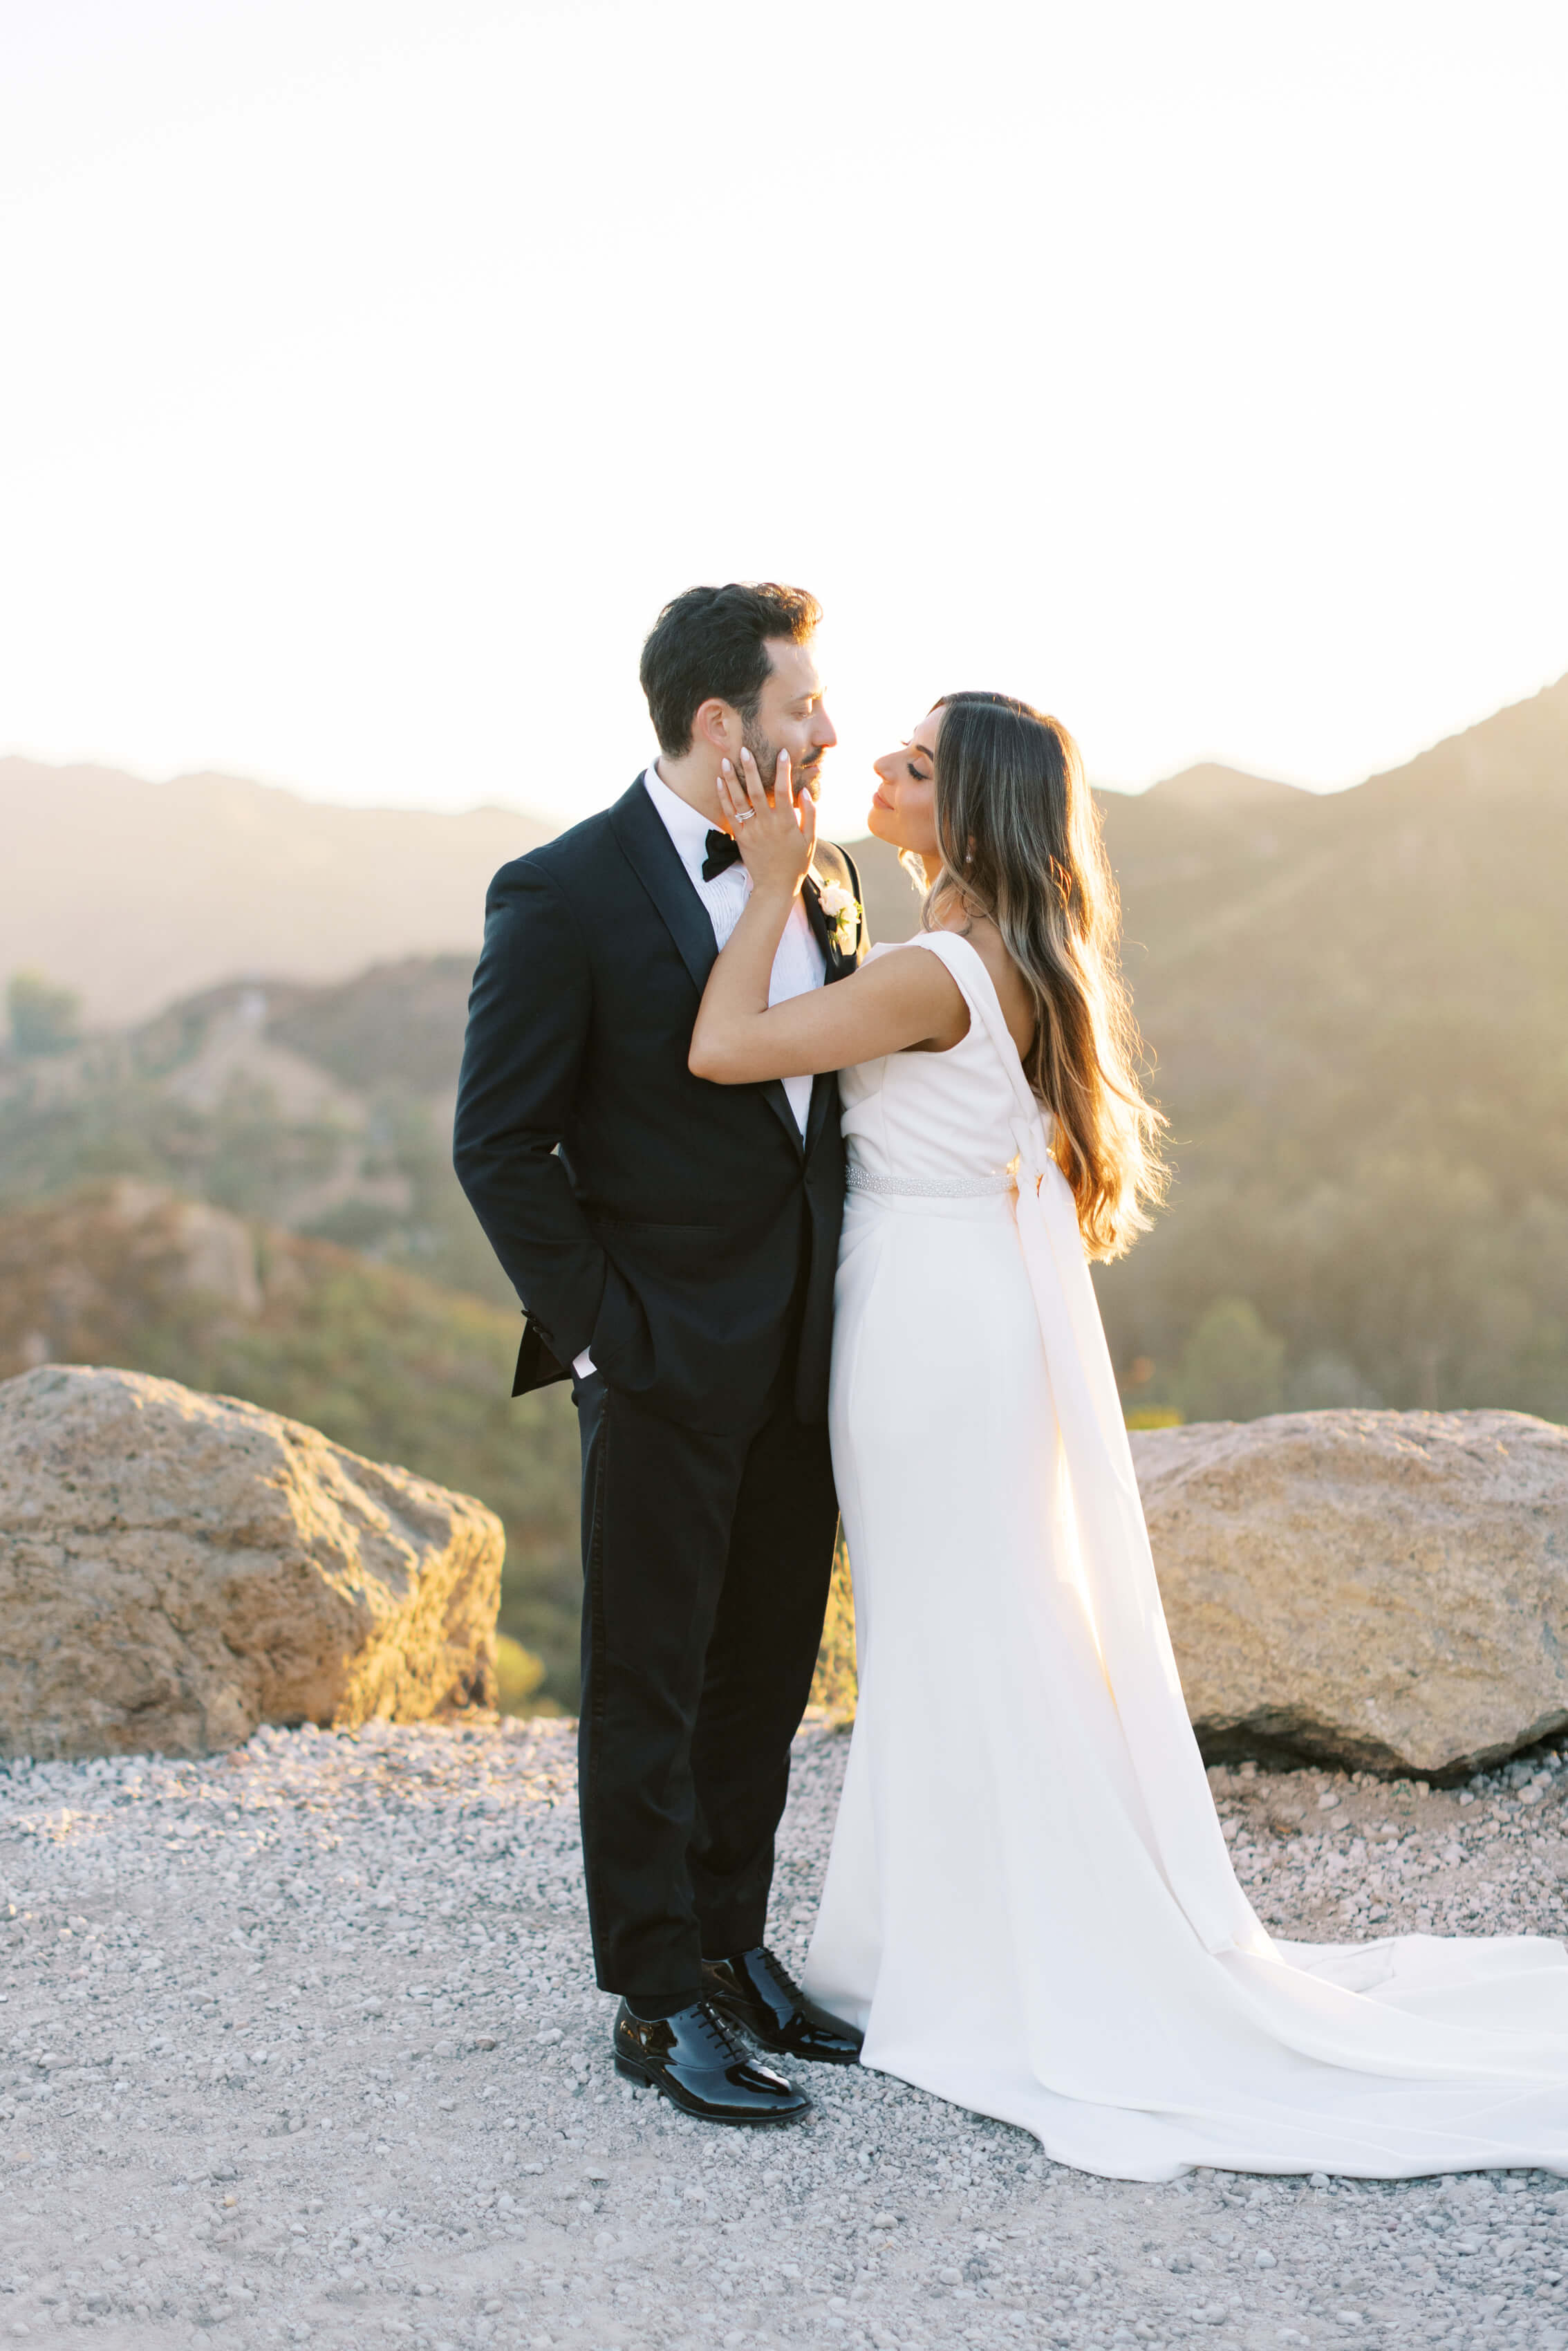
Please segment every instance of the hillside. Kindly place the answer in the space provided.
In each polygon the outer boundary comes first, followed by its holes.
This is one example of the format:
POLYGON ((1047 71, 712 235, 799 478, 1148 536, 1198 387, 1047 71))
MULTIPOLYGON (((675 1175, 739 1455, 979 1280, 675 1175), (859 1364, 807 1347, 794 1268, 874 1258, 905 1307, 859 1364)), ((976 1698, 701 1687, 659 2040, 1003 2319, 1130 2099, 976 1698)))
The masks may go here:
MULTIPOLYGON (((1177 1174, 1170 1206, 1128 1259, 1097 1275, 1119 1375, 1134 1410, 1241 1418, 1281 1405, 1507 1405, 1568 1419, 1568 680, 1387 775, 1327 798, 1211 765, 1102 805, 1124 905, 1127 963, 1177 1174)), ((206 988, 137 1025, 48 1055, 0 1055, 0 1205, 52 1196, 86 1176, 136 1175, 516 1309, 449 1171, 450 1119, 472 950, 386 963, 327 985, 284 979, 206 988)), ((891 851, 856 841, 873 937, 907 935, 918 907, 891 851)))
POLYGON ((1568 679, 1394 772, 1326 799, 1276 787, 1239 797, 1184 778, 1105 806, 1108 841, 1123 890, 1129 969, 1180 1180, 1155 1231, 1100 1282, 1118 1363, 1150 1399, 1183 1405, 1193 1416, 1239 1400, 1181 1373, 1185 1351, 1217 1301, 1247 1301, 1281 1355, 1272 1373, 1250 1340, 1240 1402, 1503 1405, 1568 1418, 1568 679))
POLYGON ((55 767, 16 758, 0 759, 0 980, 19 968, 38 968, 81 995, 91 1025, 141 1020, 178 997, 246 975, 313 981, 344 977, 378 960, 473 949, 479 936, 485 886, 497 866, 549 835, 549 825, 494 807, 459 814, 331 807, 231 776, 194 775, 157 785, 101 767, 55 767))
POLYGON ((516 1303, 452 1176, 449 1134, 472 963, 467 956, 412 959, 371 968, 340 985, 231 983, 181 1000, 149 1021, 45 1055, 0 1052, 0 1208, 57 1194, 88 1176, 129 1176, 203 1198, 226 1210, 367 1253, 515 1311, 516 1303))

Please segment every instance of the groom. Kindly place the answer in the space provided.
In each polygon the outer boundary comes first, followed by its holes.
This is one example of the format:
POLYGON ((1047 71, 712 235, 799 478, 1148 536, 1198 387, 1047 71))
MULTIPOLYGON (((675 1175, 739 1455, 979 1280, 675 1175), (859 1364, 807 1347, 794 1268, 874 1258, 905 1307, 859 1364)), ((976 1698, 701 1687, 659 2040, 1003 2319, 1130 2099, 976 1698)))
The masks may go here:
MULTIPOLYGON (((821 1635, 838 1517, 825 1422, 832 1297, 844 1179, 836 1081, 825 1075, 730 1088, 698 1081, 686 1068, 690 1036, 706 977, 751 888, 716 797, 720 761, 748 747, 765 778, 786 749, 797 789, 814 790, 833 734, 811 652, 819 606, 799 589, 737 584, 691 589, 665 607, 644 645, 640 671, 660 755, 613 806, 501 870, 488 892, 485 942, 472 992, 454 1140, 457 1175, 527 1312, 514 1394, 571 1376, 581 1435, 584 1595, 579 1803, 598 1983, 621 1996, 612 2035, 617 2068, 708 2120, 751 2124, 791 2121, 810 2101, 734 2037, 737 2025, 786 2058, 854 2062, 860 2036, 807 2000, 763 1943, 776 1830, 821 1635)), ((844 852, 822 841, 772 968, 773 1001, 842 978, 862 955, 858 876, 844 852)))

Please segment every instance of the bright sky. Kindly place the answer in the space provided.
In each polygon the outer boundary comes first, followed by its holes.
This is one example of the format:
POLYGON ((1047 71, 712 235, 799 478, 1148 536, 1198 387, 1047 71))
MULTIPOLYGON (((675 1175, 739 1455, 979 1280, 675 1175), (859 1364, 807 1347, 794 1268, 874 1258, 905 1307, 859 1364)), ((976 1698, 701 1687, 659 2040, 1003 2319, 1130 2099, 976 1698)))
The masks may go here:
POLYGON ((1352 783, 1568 669, 1568 340, 1563 330, 1568 9, 1507 0, 1168 1, 838 0, 765 7, 732 0, 0 0, 0 747, 162 773, 215 765, 334 799, 461 807, 489 799, 581 813, 620 790, 649 751, 636 653, 660 602, 694 580, 771 575, 813 587, 829 610, 820 653, 841 737, 825 818, 858 831, 868 761, 948 688, 995 685, 1042 702, 1078 733, 1095 777, 1135 787, 1206 756, 1322 787, 1352 783))

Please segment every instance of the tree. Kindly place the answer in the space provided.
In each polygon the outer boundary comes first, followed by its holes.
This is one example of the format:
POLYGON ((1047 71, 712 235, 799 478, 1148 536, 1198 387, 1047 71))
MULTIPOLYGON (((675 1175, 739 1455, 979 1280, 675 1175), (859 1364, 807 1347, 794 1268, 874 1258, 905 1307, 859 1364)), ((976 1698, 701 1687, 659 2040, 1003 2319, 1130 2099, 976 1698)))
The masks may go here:
POLYGON ((1202 1316, 1183 1351, 1177 1382, 1181 1406, 1188 1421, 1249 1420, 1282 1409, 1285 1343, 1269 1329, 1249 1300, 1229 1296, 1216 1301, 1202 1316))
POLYGON ((69 989, 54 985, 41 973, 24 970, 14 974, 7 987, 7 1007, 14 1047, 18 1055, 34 1056, 57 1052, 76 1043, 79 1035, 80 999, 69 989))

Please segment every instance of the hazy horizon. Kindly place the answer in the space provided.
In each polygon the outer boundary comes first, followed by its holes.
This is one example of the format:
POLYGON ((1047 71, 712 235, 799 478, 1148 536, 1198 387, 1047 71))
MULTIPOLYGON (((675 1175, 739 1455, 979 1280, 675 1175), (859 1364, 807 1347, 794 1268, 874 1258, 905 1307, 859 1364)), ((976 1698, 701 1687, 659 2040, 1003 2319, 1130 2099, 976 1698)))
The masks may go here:
MULTIPOLYGON (((591 806, 552 807, 542 799, 527 800, 496 794, 466 801, 407 799, 350 799, 329 789, 311 789, 287 778, 243 771, 230 765, 180 768, 153 775, 122 761, 95 755, 58 756, 22 746, 0 746, 0 763, 13 760, 65 773, 76 769, 102 771, 156 788, 208 777, 284 794, 315 806, 365 813, 423 814, 458 818, 495 811, 552 819, 563 828, 592 811, 591 806)), ((1195 768, 1214 767, 1253 776, 1236 763, 1218 757, 1192 761, 1188 767, 1132 785, 1095 777, 1090 778, 1093 790, 1135 798, 1195 768)), ((652 739, 622 765, 624 771, 607 781, 602 805, 608 804, 657 753, 657 745, 652 739)), ((1348 782, 1319 785, 1280 777, 1257 777, 1257 780, 1328 796, 1355 789, 1368 778, 1359 776, 1348 782)), ((829 754, 830 784, 835 780, 831 772, 841 755, 829 754)), ((845 797, 841 778, 834 799, 842 803, 845 797)), ((873 778, 865 785, 868 802, 873 778)))
MULTIPOLYGON (((101 766, 55 769, 0 758, 0 922, 11 970, 34 969, 79 993, 91 1019, 120 1023, 241 973, 325 980, 412 954, 473 953, 486 886, 497 868, 547 839, 572 818, 543 808, 389 808, 308 799, 251 778, 207 773, 152 782, 101 766)), ((1199 841, 1262 844, 1268 854, 1301 859, 1295 883, 1311 890, 1322 857, 1370 824, 1420 822, 1448 838, 1480 795, 1495 825, 1516 801, 1551 807, 1568 745, 1568 674, 1549 689, 1421 752, 1408 766, 1364 779, 1364 789, 1316 795, 1218 767, 1186 771, 1152 795, 1107 793, 1102 801, 1113 865, 1140 871, 1148 844, 1163 841, 1189 875, 1207 871, 1199 841)), ((890 851, 862 840, 863 803, 838 831, 859 857, 873 936, 897 935, 915 902, 890 851)), ((620 795, 625 774, 610 778, 601 802, 620 795)))
MULTIPOLYGON (((280 793, 314 806, 346 812, 433 815, 457 818, 497 812, 547 819, 564 828, 620 794, 640 768, 632 760, 623 763, 624 772, 607 783, 602 802, 567 808, 551 806, 543 799, 528 801, 497 796, 469 801, 347 798, 328 789, 312 790, 287 779, 216 766, 174 769, 156 776, 127 767, 122 761, 91 756, 61 758, 16 747, 0 747, 0 766, 10 759, 61 771, 89 770, 122 777, 138 785, 170 786, 206 778, 280 793)), ((1098 792, 1137 799, 1161 784, 1177 781, 1190 774, 1216 768, 1260 783, 1329 797, 1353 790, 1393 768, 1375 769, 1343 781, 1325 783, 1259 772, 1218 755, 1210 755, 1134 784, 1091 775, 1092 788, 1098 792)), ((835 775, 843 757, 841 747, 828 755, 828 802, 844 811, 850 804, 841 775, 835 775)), ((1417 741, 1399 768, 1452 737, 1447 736, 1417 741)), ((644 767, 658 754, 651 735, 635 758, 644 767)), ((1490 708, 1453 732, 1463 733, 1500 714, 1490 708)), ((841 820, 837 829, 849 838, 856 828, 841 820)), ((1543 682, 1539 693, 1564 681, 1555 677, 1543 682)), ((868 800, 873 778, 864 786, 868 800)))

